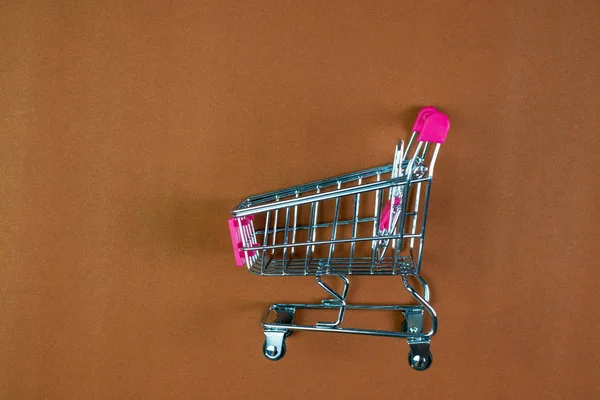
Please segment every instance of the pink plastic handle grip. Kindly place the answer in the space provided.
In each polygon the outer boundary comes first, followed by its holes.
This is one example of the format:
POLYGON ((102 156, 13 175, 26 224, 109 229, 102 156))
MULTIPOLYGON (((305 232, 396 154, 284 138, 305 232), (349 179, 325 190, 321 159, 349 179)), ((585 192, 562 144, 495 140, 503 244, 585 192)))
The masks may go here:
POLYGON ((422 142, 443 143, 445 140, 447 135, 450 128, 450 121, 448 116, 440 112, 437 112, 426 117, 422 130, 418 138, 418 140, 422 142))
POLYGON ((391 210, 392 204, 395 208, 401 203, 401 199, 399 198, 394 198, 387 202, 381 214, 379 228, 380 231, 384 231, 390 229, 391 222, 390 218, 391 214, 391 210))
MULTIPOLYGON (((230 233, 236 265, 240 267, 244 265, 246 261, 244 251, 242 250, 243 246, 242 238, 240 230, 241 226, 245 226, 249 224, 253 219, 253 215, 248 217, 236 218, 230 218, 228 222, 230 233)), ((255 251, 248 251, 248 256, 253 256, 255 253, 255 251)))
POLYGON ((418 114, 417 118, 413 126, 412 132, 421 132, 423 128, 423 126, 427 118, 428 117, 432 114, 438 112, 434 107, 429 106, 421 109, 418 114))

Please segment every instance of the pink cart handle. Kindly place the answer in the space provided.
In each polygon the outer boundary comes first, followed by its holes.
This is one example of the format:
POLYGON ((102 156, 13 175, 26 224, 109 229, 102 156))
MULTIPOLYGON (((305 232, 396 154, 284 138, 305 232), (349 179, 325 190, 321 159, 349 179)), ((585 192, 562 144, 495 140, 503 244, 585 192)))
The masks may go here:
MULTIPOLYGON (((230 218, 228 221, 230 233, 234 254, 236 265, 241 267, 246 263, 246 259, 243 248, 243 241, 242 237, 243 235, 242 231, 243 227, 250 225, 251 221, 253 220, 253 216, 247 216, 249 217, 234 218, 230 218)), ((250 250, 252 251, 248 251, 248 256, 253 256, 257 252, 250 250)), ((258 247, 258 244, 252 244, 252 247, 258 247)))
POLYGON ((412 132, 421 132, 426 119, 432 114, 438 112, 434 107, 429 106, 421 109, 418 114, 417 118, 413 126, 412 132))
POLYGON ((426 116, 424 124, 419 136, 418 140, 422 142, 443 143, 445 140, 450 128, 450 121, 447 115, 440 112, 436 112, 427 116, 426 116))
POLYGON ((401 198, 397 197, 399 198, 394 198, 388 201, 382 211, 380 219, 379 230, 382 231, 386 231, 390 229, 392 221, 390 220, 391 214, 391 210, 392 206, 397 207, 401 202, 401 198))

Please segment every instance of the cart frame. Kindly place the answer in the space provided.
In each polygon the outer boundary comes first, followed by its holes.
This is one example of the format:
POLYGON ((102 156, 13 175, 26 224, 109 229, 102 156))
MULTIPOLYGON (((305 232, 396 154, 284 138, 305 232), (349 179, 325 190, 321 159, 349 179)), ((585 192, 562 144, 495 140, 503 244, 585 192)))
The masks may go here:
POLYGON ((246 199, 233 210, 229 225, 237 265, 245 265, 250 272, 265 276, 315 276, 317 283, 332 297, 316 304, 280 303, 271 305, 261 322, 266 339, 263 345, 263 354, 270 360, 280 360, 286 353, 286 339, 293 331, 312 331, 380 336, 406 339, 409 346, 409 365, 418 372, 427 369, 432 361, 430 346, 431 337, 437 332, 438 316, 430 303, 430 292, 428 284, 420 274, 429 202, 434 168, 440 147, 444 141, 450 126, 448 117, 431 106, 420 110, 407 147, 401 141, 396 147, 393 163, 250 197, 246 199), (364 305, 348 304, 346 300, 350 284, 348 275, 398 275, 402 277, 403 286, 416 301, 417 305, 364 305), (346 310, 401 311, 405 320, 400 331, 347 328, 342 326, 346 310), (307 325, 295 324, 295 311, 315 309, 338 310, 337 320, 307 325), (324 221, 319 221, 319 205, 325 209, 326 202, 335 203, 332 217, 324 221), (343 282, 343 289, 339 293, 322 279, 326 276, 337 276, 343 282), (361 204, 366 203, 368 196, 374 196, 372 215, 360 216, 361 204), (359 254, 360 243, 370 244, 370 255, 359 254), (303 209, 310 218, 303 224, 298 222, 303 209), (340 218, 340 213, 352 209, 352 217, 340 218), (255 229, 259 225, 256 217, 264 218, 264 229, 255 229), (425 314, 430 322, 425 332, 425 314), (371 234, 365 234, 365 227, 371 228, 371 234), (342 257, 336 256, 336 251, 344 253, 342 257), (347 237, 340 237, 345 228, 347 237))

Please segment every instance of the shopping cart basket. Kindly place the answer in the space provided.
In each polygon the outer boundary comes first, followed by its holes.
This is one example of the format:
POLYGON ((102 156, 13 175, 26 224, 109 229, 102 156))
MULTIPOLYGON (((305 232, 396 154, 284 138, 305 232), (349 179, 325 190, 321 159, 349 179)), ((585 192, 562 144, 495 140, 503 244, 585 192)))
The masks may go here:
POLYGON ((229 225, 237 266, 246 266, 251 273, 267 276, 315 276, 317 282, 332 298, 317 304, 274 304, 268 310, 262 324, 266 338, 262 352, 270 360, 280 360, 286 353, 285 339, 295 330, 359 334, 405 338, 409 346, 409 366, 420 371, 427 369, 431 363, 430 340, 437 330, 437 316, 430 302, 430 289, 420 273, 428 205, 436 157, 450 127, 449 117, 432 107, 425 107, 419 113, 406 148, 402 141, 397 144, 392 164, 364 170, 277 191, 249 197, 233 210, 229 225), (417 305, 359 305, 346 303, 350 275, 400 275, 404 286, 416 301, 417 305), (341 326, 347 309, 400 311, 405 318, 400 331, 349 328, 341 326), (337 311, 337 320, 301 326, 293 321, 297 309, 323 309, 337 311), (322 279, 326 276, 337 276, 342 280, 343 289, 338 292, 322 279))

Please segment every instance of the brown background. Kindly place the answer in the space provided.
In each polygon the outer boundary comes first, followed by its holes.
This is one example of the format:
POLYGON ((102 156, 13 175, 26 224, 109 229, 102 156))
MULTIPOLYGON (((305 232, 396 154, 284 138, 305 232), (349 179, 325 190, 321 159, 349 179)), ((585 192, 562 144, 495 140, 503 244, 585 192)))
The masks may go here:
MULTIPOLYGON (((380 398, 489 399, 534 398, 579 399, 600 397, 598 323, 599 138, 600 3, 596 1, 357 1, 301 2, 279 1, 25 2, 4 2, 0 5, 1 47, 1 216, 0 395, 1 399, 224 398, 380 398), (423 273, 431 282, 441 327, 433 342, 434 364, 425 374, 411 371, 406 362, 407 345, 399 340, 300 332, 289 340, 286 359, 274 364, 261 356, 262 332, 258 321, 271 301, 317 301, 323 295, 311 279, 260 278, 234 266, 226 223, 231 208, 246 195, 389 162, 396 138, 405 138, 416 108, 431 103, 450 114, 454 126, 440 156, 433 192, 423 273)), ((350 297, 357 301, 406 301, 399 278, 359 279, 350 297)), ((390 325, 389 315, 372 322, 390 325)), ((371 324, 371 315, 352 320, 371 324)))

